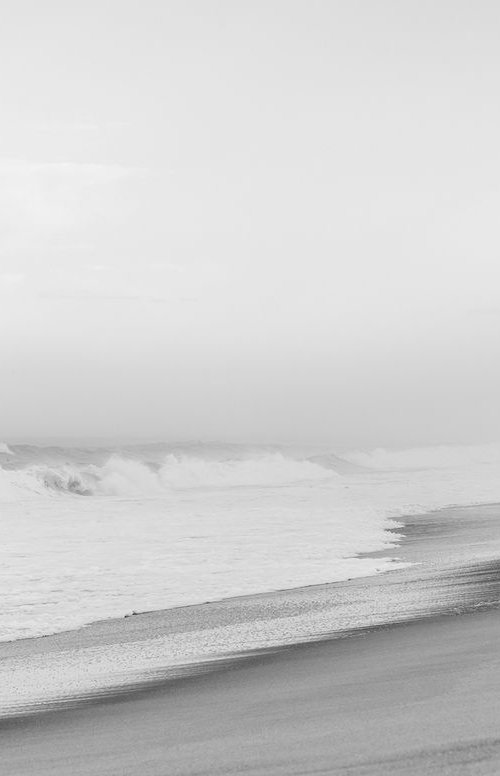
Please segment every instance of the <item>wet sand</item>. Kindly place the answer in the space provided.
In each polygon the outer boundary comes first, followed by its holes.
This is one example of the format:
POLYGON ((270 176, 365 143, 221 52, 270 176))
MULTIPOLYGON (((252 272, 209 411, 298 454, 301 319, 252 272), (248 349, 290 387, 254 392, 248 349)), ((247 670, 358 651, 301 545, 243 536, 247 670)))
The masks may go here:
POLYGON ((218 672, 135 690, 75 709, 0 722, 2 775, 7 776, 199 776, 245 773, 250 775, 341 774, 345 776, 387 774, 499 774, 500 768, 500 614, 497 610, 473 614, 441 617, 383 628, 349 638, 291 648, 273 655, 258 655, 243 663, 228 663, 218 672))
POLYGON ((500 774, 500 566, 494 552, 500 508, 494 505, 419 516, 406 523, 404 545, 396 551, 403 559, 427 563, 365 580, 253 597, 100 623, 78 632, 0 645, 0 664, 7 668, 11 659, 33 661, 42 657, 75 652, 84 660, 86 646, 106 643, 141 645, 150 633, 200 629, 200 618, 209 627, 241 617, 256 629, 264 607, 296 611, 291 623, 300 621, 297 611, 313 606, 336 613, 345 597, 358 601, 362 595, 376 609, 385 594, 387 614, 410 621, 321 636, 320 640, 277 649, 264 649, 190 667, 183 677, 174 679, 166 670, 150 671, 115 688, 54 704, 42 704, 43 712, 0 718, 0 759, 2 776, 147 776, 261 774, 361 774, 500 774), (485 553, 480 561, 464 562, 471 555, 485 553), (419 592, 412 607, 407 604, 415 590, 419 592))

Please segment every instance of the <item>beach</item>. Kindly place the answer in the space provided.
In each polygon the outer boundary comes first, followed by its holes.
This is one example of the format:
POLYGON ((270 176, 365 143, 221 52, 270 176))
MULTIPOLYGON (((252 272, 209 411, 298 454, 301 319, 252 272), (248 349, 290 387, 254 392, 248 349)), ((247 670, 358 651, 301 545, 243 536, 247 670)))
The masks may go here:
POLYGON ((500 776, 500 358, 500 192, 500 2, 183 0, 23 3, 4 3, 0 33, 0 607, 0 776, 500 776))
POLYGON ((57 774, 133 775, 138 774, 374 774, 496 774, 500 767, 500 694, 499 619, 500 579, 496 548, 499 506, 491 505, 414 517, 406 523, 404 541, 397 549, 398 557, 413 565, 366 579, 190 607, 100 623, 79 631, 1 645, 0 664, 24 664, 50 657, 64 664, 65 654, 77 654, 82 670, 87 650, 107 642, 113 656, 132 643, 138 650, 171 631, 191 633, 216 631, 221 625, 245 621, 250 631, 272 620, 269 601, 274 600, 274 611, 297 623, 296 639, 285 644, 267 643, 258 648, 201 656, 174 671, 168 665, 123 675, 121 683, 101 682, 101 688, 22 706, 0 719, 3 772, 7 776, 57 774), (328 623, 364 596, 372 611, 379 608, 379 620, 328 631, 328 623), (310 608, 323 617, 323 631, 299 635, 310 608), (472 546, 476 560, 465 560, 472 546))

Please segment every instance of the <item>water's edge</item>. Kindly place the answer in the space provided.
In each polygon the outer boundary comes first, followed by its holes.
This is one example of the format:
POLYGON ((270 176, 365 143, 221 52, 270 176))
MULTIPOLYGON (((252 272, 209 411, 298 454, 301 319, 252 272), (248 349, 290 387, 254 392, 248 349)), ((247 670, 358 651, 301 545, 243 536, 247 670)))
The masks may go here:
POLYGON ((29 665, 46 672, 34 697, 16 697, 15 684, 7 703, 0 701, 2 716, 21 716, 69 708, 82 703, 111 701, 131 692, 149 691, 160 682, 185 680, 250 659, 313 641, 352 636, 378 628, 425 618, 482 611, 496 607, 500 599, 500 544, 492 529, 499 524, 500 505, 488 505, 439 510, 434 513, 397 519, 401 542, 392 551, 384 550, 381 554, 395 557, 412 565, 406 568, 342 582, 240 597, 193 606, 149 612, 131 617, 100 621, 81 629, 48 636, 0 644, 0 661, 3 671, 13 668, 21 673, 29 665), (75 683, 74 677, 84 662, 88 676, 95 670, 91 681, 75 683), (61 674, 61 683, 48 692, 43 680, 55 673, 61 674), (470 544, 482 551, 476 560, 470 558, 470 544))

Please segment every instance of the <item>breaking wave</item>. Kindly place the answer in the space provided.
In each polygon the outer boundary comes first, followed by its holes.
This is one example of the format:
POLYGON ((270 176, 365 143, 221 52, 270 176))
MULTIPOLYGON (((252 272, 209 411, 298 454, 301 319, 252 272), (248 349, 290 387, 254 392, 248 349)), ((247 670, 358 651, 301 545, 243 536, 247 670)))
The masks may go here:
POLYGON ((206 443, 189 443, 173 445, 162 443, 116 447, 67 447, 0 444, 0 501, 13 501, 32 496, 64 494, 75 496, 105 496, 122 498, 153 497, 177 490, 192 489, 224 489, 240 487, 277 487, 307 482, 316 483, 334 479, 341 475, 372 473, 379 471, 423 471, 427 470, 472 471, 478 467, 498 469, 500 465, 500 445, 458 446, 393 450, 379 448, 371 451, 352 451, 338 455, 325 450, 272 446, 259 446, 206 443))
POLYGON ((24 466, 15 461, 16 449, 8 450, 9 460, 0 463, 0 500, 11 500, 32 494, 62 493, 80 496, 153 497, 172 490, 199 488, 219 488, 279 486, 302 482, 317 482, 335 477, 336 473, 330 459, 323 465, 319 462, 305 459, 299 460, 288 457, 279 452, 267 452, 249 457, 218 459, 212 455, 207 457, 169 453, 163 456, 151 455, 143 460, 112 452, 102 461, 102 451, 95 451, 93 456, 87 450, 80 461, 71 460, 74 454, 48 456, 47 449, 42 449, 39 457, 42 462, 35 462, 32 455, 24 455, 24 466))

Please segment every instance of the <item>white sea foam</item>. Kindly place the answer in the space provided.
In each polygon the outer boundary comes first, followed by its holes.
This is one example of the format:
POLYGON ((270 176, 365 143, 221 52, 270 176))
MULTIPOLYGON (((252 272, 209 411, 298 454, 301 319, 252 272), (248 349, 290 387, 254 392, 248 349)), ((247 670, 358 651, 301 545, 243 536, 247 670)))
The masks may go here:
POLYGON ((500 500, 499 447, 350 453, 343 462, 328 451, 303 451, 196 445, 173 448, 163 445, 116 449, 37 448, 11 445, 10 459, 0 469, 0 504, 3 539, 0 548, 0 578, 3 593, 0 608, 0 640, 38 635, 78 626, 96 619, 123 615, 129 612, 194 603, 242 594, 332 581, 370 574, 389 567, 383 559, 363 558, 362 553, 382 550, 395 541, 388 518, 449 505, 500 500))

